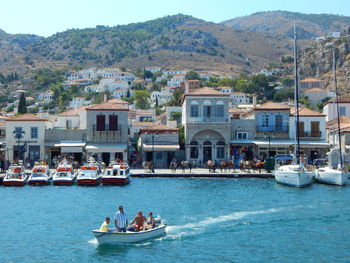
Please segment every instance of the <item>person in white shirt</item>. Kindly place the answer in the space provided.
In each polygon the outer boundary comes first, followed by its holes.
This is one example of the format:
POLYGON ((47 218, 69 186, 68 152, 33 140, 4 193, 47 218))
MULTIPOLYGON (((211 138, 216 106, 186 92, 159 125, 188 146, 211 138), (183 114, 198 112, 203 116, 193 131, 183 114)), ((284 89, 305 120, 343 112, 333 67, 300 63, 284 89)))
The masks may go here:
POLYGON ((114 216, 114 220, 117 231, 124 232, 126 232, 126 229, 128 225, 128 221, 127 216, 123 209, 123 206, 119 206, 118 210, 115 214, 114 216))

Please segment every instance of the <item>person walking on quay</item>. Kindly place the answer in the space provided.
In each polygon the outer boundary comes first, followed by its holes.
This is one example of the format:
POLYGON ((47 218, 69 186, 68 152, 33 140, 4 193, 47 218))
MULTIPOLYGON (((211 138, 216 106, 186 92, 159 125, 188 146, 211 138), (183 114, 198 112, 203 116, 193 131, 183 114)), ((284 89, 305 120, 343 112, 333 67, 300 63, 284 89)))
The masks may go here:
POLYGON ((118 211, 115 213, 114 220, 117 231, 122 232, 126 232, 126 229, 128 225, 128 221, 127 216, 123 209, 123 206, 119 206, 118 211))

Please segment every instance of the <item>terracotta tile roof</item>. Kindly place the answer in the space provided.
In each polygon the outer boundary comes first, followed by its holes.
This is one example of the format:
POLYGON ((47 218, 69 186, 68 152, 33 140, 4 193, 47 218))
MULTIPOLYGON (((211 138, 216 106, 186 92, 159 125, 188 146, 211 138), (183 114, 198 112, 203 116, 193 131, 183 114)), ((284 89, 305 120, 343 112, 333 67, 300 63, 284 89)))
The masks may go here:
POLYGON ((290 110, 290 107, 286 105, 281 104, 270 101, 269 101, 253 109, 256 110, 290 110))
MULTIPOLYGON (((350 103, 350 94, 345 94, 341 96, 340 96, 338 100, 339 103, 350 103)), ((333 98, 329 99, 327 102, 326 101, 324 105, 328 104, 330 104, 328 103, 333 104, 333 98)))
POLYGON ((17 116, 10 118, 9 118, 5 121, 48 121, 47 119, 41 118, 35 115, 28 113, 26 114, 25 114, 17 116))
POLYGON ((248 111, 244 109, 233 108, 229 108, 229 113, 244 113, 248 111))
POLYGON ((72 116, 79 116, 80 111, 82 111, 87 110, 85 109, 89 107, 89 105, 86 105, 78 107, 75 109, 71 109, 65 112, 63 112, 57 115, 57 116, 61 117, 72 116))
POLYGON ((310 88, 312 89, 308 89, 304 91, 305 93, 310 92, 320 92, 324 93, 328 92, 324 89, 320 88, 310 88))
MULTIPOLYGON (((308 108, 302 107, 304 108, 299 108, 299 116, 303 116, 306 117, 310 116, 311 118, 311 116, 318 117, 325 117, 326 115, 322 113, 312 110, 308 108)), ((295 111, 295 107, 291 107, 290 110, 290 114, 293 115, 294 115, 295 111)))
POLYGON ((111 103, 120 104, 124 105, 128 105, 130 104, 126 101, 119 99, 116 98, 114 99, 107 100, 111 103))
POLYGON ((157 121, 158 120, 162 119, 162 118, 167 116, 167 113, 165 112, 163 113, 158 116, 156 116, 157 121))
POLYGON ((229 97, 229 94, 218 91, 212 88, 207 87, 203 87, 203 88, 194 89, 190 89, 189 91, 190 92, 184 95, 186 96, 220 96, 229 97))
POLYGON ((94 110, 104 110, 111 111, 115 110, 122 111, 127 111, 129 110, 127 106, 121 104, 115 103, 108 101, 107 101, 99 104, 90 106, 86 108, 87 111, 94 110))
POLYGON ((304 83, 317 82, 325 82, 322 80, 320 80, 316 78, 307 78, 302 80, 301 79, 300 83, 304 83))
POLYGON ((131 122, 132 126, 153 126, 154 124, 154 122, 132 122, 132 124, 131 122))
POLYGON ((172 128, 162 124, 157 124, 146 128, 142 128, 140 131, 140 133, 144 133, 148 132, 152 133, 165 132, 177 132, 180 130, 177 128, 172 128))
MULTIPOLYGON (((350 126, 350 117, 344 116, 340 116, 339 121, 340 119, 340 125, 342 129, 342 127, 344 128, 350 126)), ((329 129, 332 128, 333 130, 335 126, 337 130, 337 128, 338 118, 331 120, 326 123, 326 127, 329 129)))

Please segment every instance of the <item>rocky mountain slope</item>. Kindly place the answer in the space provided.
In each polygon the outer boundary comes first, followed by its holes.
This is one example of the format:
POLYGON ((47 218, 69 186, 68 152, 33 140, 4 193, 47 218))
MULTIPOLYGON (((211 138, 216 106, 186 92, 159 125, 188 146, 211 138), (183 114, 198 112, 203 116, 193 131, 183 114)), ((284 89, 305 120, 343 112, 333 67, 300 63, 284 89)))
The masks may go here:
POLYGON ((290 41, 280 36, 273 36, 269 34, 238 29, 230 28, 226 26, 208 22, 184 15, 174 15, 145 22, 113 27, 98 26, 94 28, 84 29, 74 29, 59 33, 47 38, 25 35, 9 35, 4 32, 0 32, 0 72, 24 72, 32 69, 44 67, 57 68, 63 68, 117 66, 124 66, 133 69, 147 65, 159 65, 165 68, 185 68, 205 72, 215 72, 219 74, 233 75, 242 73, 251 73, 260 70, 272 61, 280 59, 282 55, 291 54, 291 48, 290 41))
POLYGON ((221 24, 238 29, 250 30, 278 35, 291 38, 293 37, 293 31, 294 19, 298 27, 298 39, 311 39, 316 37, 323 36, 330 32, 337 32, 349 29, 350 23, 350 17, 327 14, 304 14, 295 12, 279 11, 269 11, 267 12, 260 12, 247 16, 240 17, 221 22, 221 24))

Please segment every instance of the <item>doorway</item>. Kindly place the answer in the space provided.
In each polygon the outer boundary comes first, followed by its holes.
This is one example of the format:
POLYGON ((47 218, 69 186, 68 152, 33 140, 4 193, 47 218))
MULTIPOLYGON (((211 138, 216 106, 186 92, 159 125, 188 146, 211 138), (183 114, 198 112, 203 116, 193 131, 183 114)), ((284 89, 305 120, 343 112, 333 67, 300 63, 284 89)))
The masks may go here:
POLYGON ((110 153, 108 153, 104 152, 103 154, 102 152, 102 160, 106 165, 107 167, 109 165, 110 161, 110 153))
POLYGON ((203 163, 205 163, 209 160, 212 160, 212 145, 210 141, 205 141, 203 144, 203 163))

